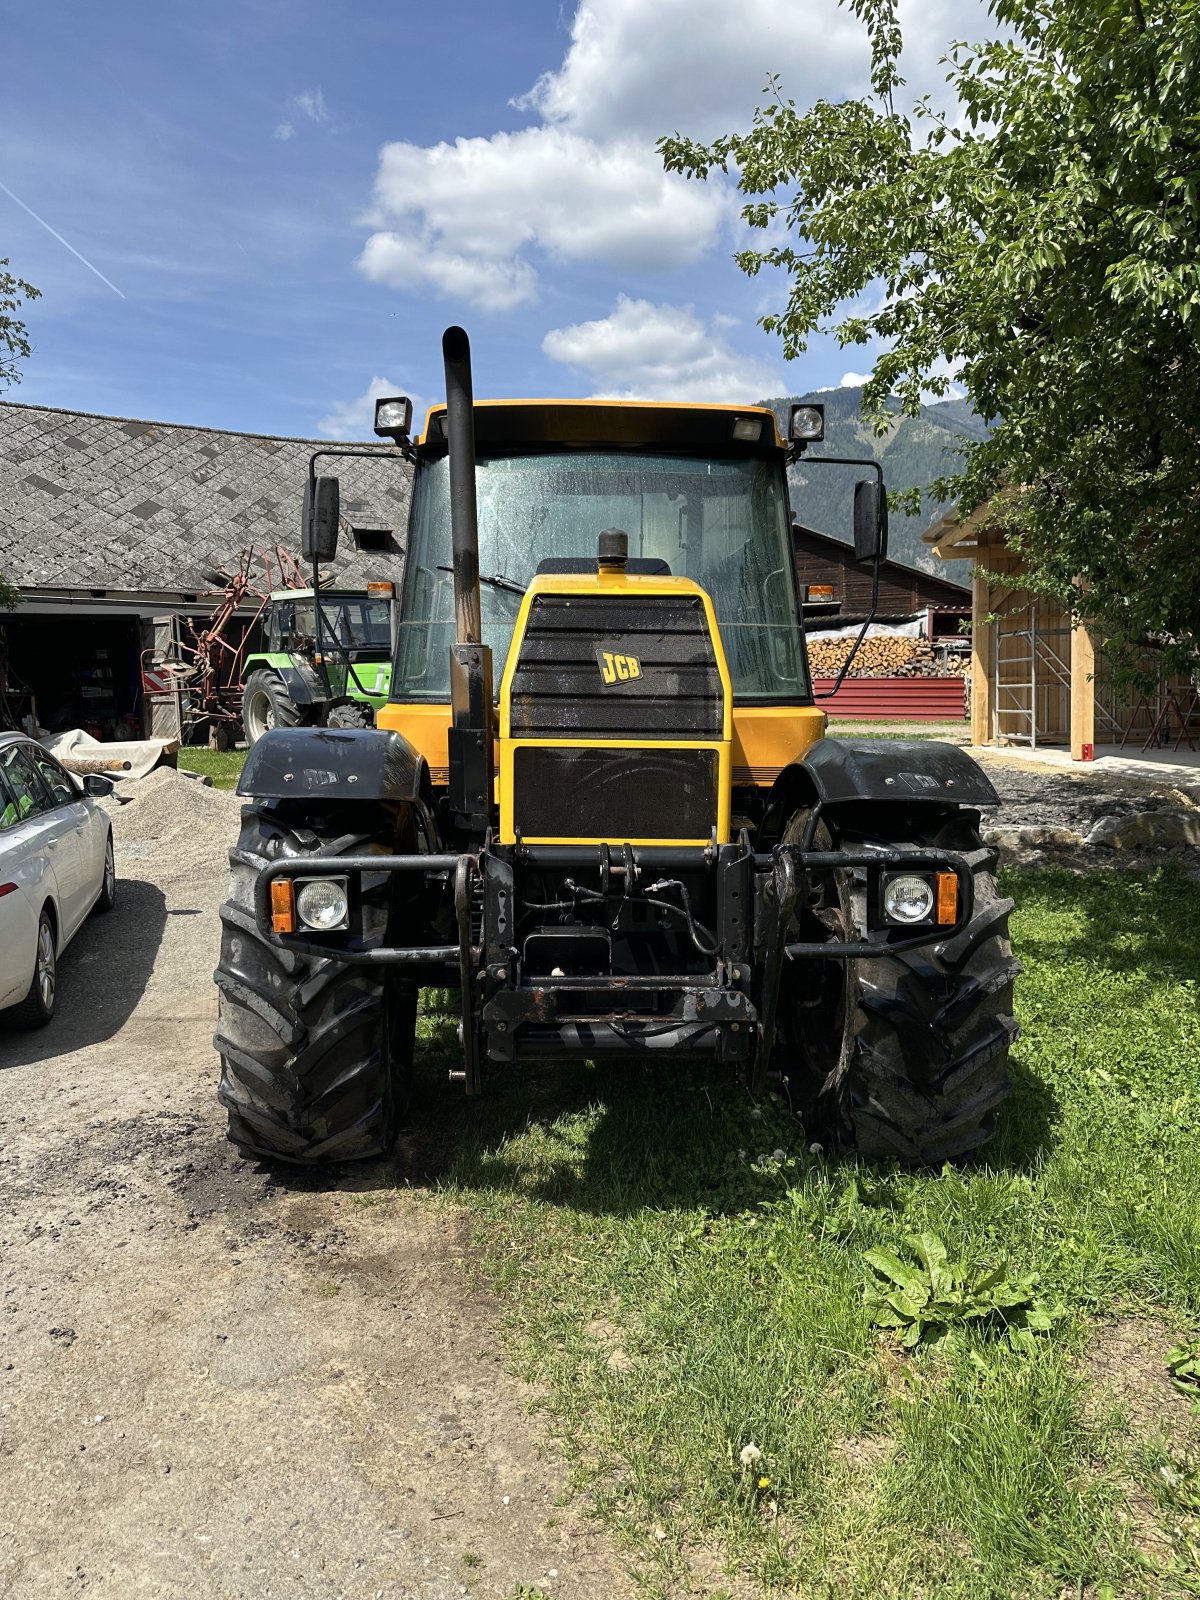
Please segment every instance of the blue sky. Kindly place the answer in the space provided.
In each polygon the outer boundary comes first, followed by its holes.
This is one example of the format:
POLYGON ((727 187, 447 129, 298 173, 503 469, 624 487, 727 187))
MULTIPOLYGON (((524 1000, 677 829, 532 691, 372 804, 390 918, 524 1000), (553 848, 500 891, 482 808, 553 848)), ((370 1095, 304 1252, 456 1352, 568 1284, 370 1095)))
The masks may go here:
MULTIPOLYGON (((654 150, 655 136, 677 129, 704 136, 747 122, 769 70, 801 104, 862 91, 867 63, 865 34, 835 0, 580 0, 392 7, 304 0, 212 0, 202 6, 126 0, 41 6, 0 0, 9 67, 0 114, 0 182, 42 221, 0 190, 0 254, 44 293, 26 312, 34 350, 8 400, 302 437, 368 437, 371 388, 438 398, 441 328, 460 321, 473 337, 477 393, 749 400, 838 383, 865 360, 822 339, 791 368, 755 319, 782 294, 779 282, 745 279, 730 260, 741 234, 731 187, 666 178, 654 150), (54 228, 92 267, 92 271, 42 225, 54 228)), ((940 86, 938 59, 951 37, 983 31, 978 0, 911 0, 903 6, 911 93, 940 86)))

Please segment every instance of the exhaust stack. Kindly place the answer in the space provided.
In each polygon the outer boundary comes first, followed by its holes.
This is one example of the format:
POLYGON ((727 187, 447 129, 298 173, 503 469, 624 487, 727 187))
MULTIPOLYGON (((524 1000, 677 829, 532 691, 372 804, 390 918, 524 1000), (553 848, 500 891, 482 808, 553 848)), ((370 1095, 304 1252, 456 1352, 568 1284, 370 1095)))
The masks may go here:
POLYGON ((491 650, 482 643, 472 381, 469 339, 461 326, 446 329, 442 340, 445 371, 456 635, 450 654, 452 724, 449 733, 449 795, 451 808, 472 820, 481 833, 490 825, 494 794, 493 721, 493 676, 491 650))

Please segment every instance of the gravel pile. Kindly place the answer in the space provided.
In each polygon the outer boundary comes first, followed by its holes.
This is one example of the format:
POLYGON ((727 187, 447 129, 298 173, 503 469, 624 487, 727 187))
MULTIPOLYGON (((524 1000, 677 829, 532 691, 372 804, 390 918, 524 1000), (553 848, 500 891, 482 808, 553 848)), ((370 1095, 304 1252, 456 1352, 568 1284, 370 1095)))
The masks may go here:
POLYGON ((119 874, 136 877, 151 876, 162 884, 206 878, 218 860, 224 870, 227 849, 237 841, 241 800, 234 793, 207 787, 168 768, 158 768, 136 783, 123 783, 119 789, 125 804, 112 797, 104 803, 112 818, 119 874))
POLYGON ((1111 786, 1089 778, 1024 771, 989 761, 984 767, 1003 804, 986 818, 988 825, 1006 830, 1030 827, 1057 827, 1085 835, 1101 817, 1133 815, 1158 809, 1178 799, 1168 790, 1139 792, 1111 786))

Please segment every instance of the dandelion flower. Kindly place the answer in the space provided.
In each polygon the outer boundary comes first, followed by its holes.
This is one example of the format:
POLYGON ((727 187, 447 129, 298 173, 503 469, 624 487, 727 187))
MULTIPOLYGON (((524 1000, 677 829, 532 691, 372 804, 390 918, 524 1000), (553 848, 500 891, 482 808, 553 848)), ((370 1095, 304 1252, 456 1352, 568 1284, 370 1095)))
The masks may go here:
POLYGON ((787 1152, 780 1148, 772 1152, 772 1159, 778 1162, 786 1160, 787 1152))
POLYGON ((758 1463, 762 1458, 762 1453, 755 1443, 749 1441, 740 1452, 740 1459, 743 1466, 749 1467, 758 1463))
POLYGON ((809 1153, 815 1156, 819 1156, 823 1154, 823 1147, 821 1143, 814 1141, 809 1146, 809 1153))
POLYGON ((769 1477, 764 1475, 759 1477, 757 1486, 759 1490, 764 1490, 768 1489, 770 1485, 770 1481, 769 1477))

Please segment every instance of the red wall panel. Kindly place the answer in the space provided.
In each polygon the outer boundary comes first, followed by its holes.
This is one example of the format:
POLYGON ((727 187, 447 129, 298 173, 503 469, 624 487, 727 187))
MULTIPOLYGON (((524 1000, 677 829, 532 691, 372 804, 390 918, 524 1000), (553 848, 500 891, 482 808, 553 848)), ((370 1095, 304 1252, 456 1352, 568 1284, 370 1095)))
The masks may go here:
MULTIPOLYGON (((963 677, 943 678, 847 678, 834 698, 818 702, 830 716, 843 719, 883 721, 889 720, 940 721, 963 720, 965 707, 963 677)), ((834 678, 816 678, 813 689, 819 694, 833 687, 834 678)))

